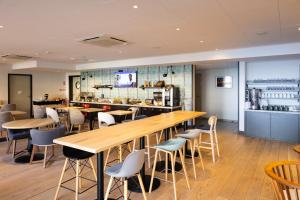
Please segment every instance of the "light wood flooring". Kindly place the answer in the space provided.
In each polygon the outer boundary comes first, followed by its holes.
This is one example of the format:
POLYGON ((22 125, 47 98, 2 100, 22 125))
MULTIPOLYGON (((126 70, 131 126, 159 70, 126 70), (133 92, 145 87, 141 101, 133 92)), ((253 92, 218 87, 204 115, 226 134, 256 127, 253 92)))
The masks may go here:
MULTIPOLYGON (((269 178, 265 175, 263 169, 266 163, 272 161, 290 159, 298 159, 298 155, 292 150, 293 145, 286 143, 246 137, 242 135, 237 134, 237 128, 236 124, 225 122, 220 122, 218 128, 218 135, 220 143, 220 149, 221 157, 213 165, 210 153, 203 151, 204 163, 206 168, 205 173, 202 172, 200 163, 198 161, 198 177, 196 181, 192 176, 192 166, 188 164, 188 170, 190 177, 191 190, 188 190, 185 181, 184 176, 177 174, 177 178, 178 198, 180 199, 227 200, 256 199, 274 199, 274 195, 272 189, 269 178)), ((0 144, 0 200, 44 200, 53 199, 60 174, 63 166, 64 158, 61 152, 61 148, 57 146, 56 151, 55 161, 50 163, 46 169, 42 168, 42 163, 30 164, 15 164, 10 154, 6 154, 6 141, 0 144)), ((162 182, 161 187, 157 190, 147 195, 148 199, 173 199, 173 188, 171 183, 162 182)), ((74 193, 62 188, 58 199, 65 200, 74 199, 74 193)), ((80 196, 80 199, 88 200, 92 200, 96 198, 96 187, 80 196)), ((132 193, 130 199, 142 199, 142 194, 132 193)), ((27 141, 23 141, 18 144, 18 149, 24 148, 27 141)), ((84 172, 88 177, 92 177, 92 173, 88 170, 84 172)), ((89 186, 87 182, 83 181, 83 187, 89 186)), ((74 186, 73 181, 68 186, 74 186)), ((107 185, 107 177, 104 183, 107 185)), ((148 174, 150 174, 150 169, 148 169, 148 174)), ((118 196, 116 193, 112 196, 118 196)))

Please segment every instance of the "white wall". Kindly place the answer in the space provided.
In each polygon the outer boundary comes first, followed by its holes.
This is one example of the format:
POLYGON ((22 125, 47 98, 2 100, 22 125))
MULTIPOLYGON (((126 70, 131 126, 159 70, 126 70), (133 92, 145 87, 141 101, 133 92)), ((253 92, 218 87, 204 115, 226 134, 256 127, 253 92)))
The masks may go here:
POLYGON ((65 98, 66 96, 65 75, 66 77, 65 73, 60 72, 60 73, 55 72, 33 71, 26 71, 12 70, 10 66, 0 64, 0 100, 4 100, 5 104, 8 100, 8 75, 9 73, 16 74, 32 74, 33 99, 38 99, 42 98, 45 93, 48 93, 51 100, 51 98, 60 97, 65 98))
POLYGON ((230 67, 223 68, 202 70, 197 73, 201 73, 201 78, 200 85, 201 97, 201 111, 204 111, 208 113, 208 116, 213 114, 217 115, 219 119, 229 120, 236 121, 238 120, 238 66, 230 67), (226 76, 232 76, 233 82, 233 87, 229 89, 216 88, 215 82, 217 76, 226 76))

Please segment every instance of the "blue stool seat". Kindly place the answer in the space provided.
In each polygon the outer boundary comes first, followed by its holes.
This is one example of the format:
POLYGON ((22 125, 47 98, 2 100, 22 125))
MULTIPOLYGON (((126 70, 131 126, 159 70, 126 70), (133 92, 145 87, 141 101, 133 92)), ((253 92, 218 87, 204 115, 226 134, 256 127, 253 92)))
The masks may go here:
POLYGON ((161 149, 167 151, 175 151, 179 149, 185 144, 186 140, 187 139, 181 138, 173 138, 175 139, 170 139, 162 143, 155 146, 156 148, 161 149))
POLYGON ((193 139, 198 138, 201 132, 197 130, 189 130, 191 131, 187 131, 183 134, 176 134, 176 136, 187 139, 193 139))

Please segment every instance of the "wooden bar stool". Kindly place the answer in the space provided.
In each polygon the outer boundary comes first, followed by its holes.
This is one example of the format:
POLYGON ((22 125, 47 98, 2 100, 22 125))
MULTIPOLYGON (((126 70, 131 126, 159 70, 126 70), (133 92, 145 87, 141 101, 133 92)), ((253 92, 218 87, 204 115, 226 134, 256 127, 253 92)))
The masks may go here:
POLYGON ((173 181, 172 181, 174 189, 174 194, 175 200, 177 199, 176 181, 175 172, 175 164, 177 153, 178 150, 182 164, 188 188, 190 190, 189 178, 188 177, 185 165, 183 154, 183 150, 186 140, 183 138, 173 138, 175 139, 170 139, 163 143, 159 144, 154 147, 156 149, 155 154, 155 158, 152 173, 149 191, 150 194, 152 190, 153 181, 155 173, 156 165, 157 160, 159 151, 160 152, 164 152, 166 154, 165 177, 165 181, 169 182, 168 181, 168 156, 170 156, 171 161, 172 173, 173 181))
POLYGON ((96 186, 97 181, 97 177, 95 169, 91 158, 94 154, 80 150, 64 146, 63 149, 63 153, 66 158, 65 161, 58 185, 55 195, 54 200, 56 200, 57 199, 60 188, 61 187, 72 191, 75 192, 75 200, 78 200, 79 196, 79 194, 81 194, 85 192, 95 186, 96 186), (89 168, 92 170, 95 180, 95 181, 82 176, 82 171, 83 173, 84 168, 89 168), (73 177, 63 182, 62 183, 65 172, 69 170, 69 169, 73 169, 75 173, 75 177, 73 177), (80 192, 79 191, 79 190, 82 186, 82 180, 80 179, 84 179, 94 183, 93 185, 84 190, 80 192), (75 179, 75 191, 63 185, 63 184, 72 180, 75 179), (67 169, 67 167, 68 162, 69 163, 69 167, 67 169))

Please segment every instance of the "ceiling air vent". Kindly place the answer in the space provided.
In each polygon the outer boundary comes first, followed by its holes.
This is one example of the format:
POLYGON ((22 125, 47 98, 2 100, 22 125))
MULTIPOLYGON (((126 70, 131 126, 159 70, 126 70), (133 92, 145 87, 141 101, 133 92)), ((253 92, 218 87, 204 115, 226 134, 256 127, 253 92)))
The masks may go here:
POLYGON ((9 54, 7 55, 3 55, 1 56, 3 59, 17 61, 25 61, 33 58, 29 56, 19 55, 9 54))
POLYGON ((127 41, 114 37, 107 35, 101 35, 103 36, 99 36, 85 39, 80 42, 82 42, 88 44, 99 46, 106 47, 110 47, 120 45, 127 45, 128 43, 127 41))

